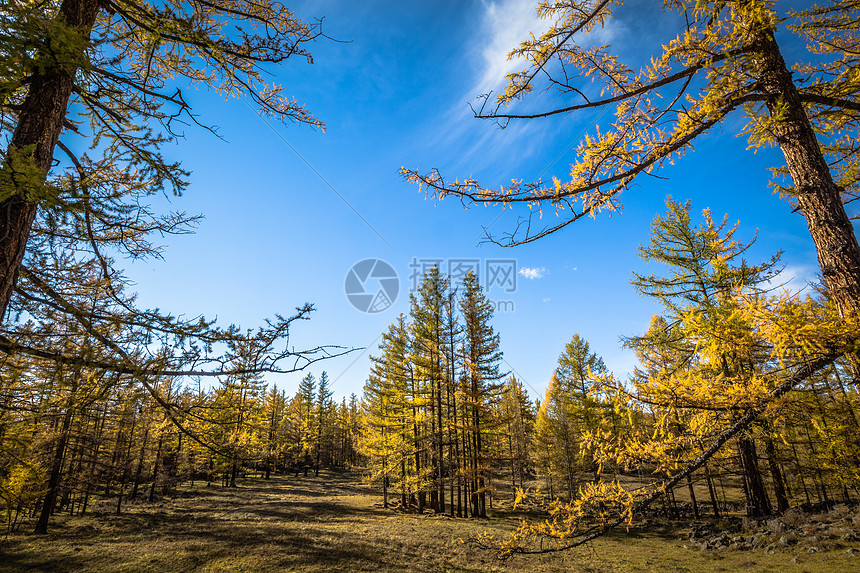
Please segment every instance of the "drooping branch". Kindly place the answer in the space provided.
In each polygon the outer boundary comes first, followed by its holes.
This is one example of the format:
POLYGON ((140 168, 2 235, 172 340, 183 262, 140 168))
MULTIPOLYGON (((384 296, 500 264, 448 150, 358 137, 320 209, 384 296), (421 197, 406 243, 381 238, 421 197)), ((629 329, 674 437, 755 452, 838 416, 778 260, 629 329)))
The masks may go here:
POLYGON ((651 143, 649 150, 629 168, 619 170, 601 179, 546 186, 540 181, 524 183, 516 180, 508 187, 501 187, 497 190, 484 188, 474 180, 448 182, 436 169, 425 175, 402 166, 400 173, 405 179, 429 190, 428 194, 440 200, 449 195, 458 197, 464 205, 496 203, 507 206, 516 203, 539 205, 545 201, 557 206, 566 198, 580 199, 582 205, 578 211, 571 211, 562 222, 547 227, 532 235, 530 220, 534 213, 529 216, 526 235, 519 240, 516 236, 519 228, 512 233, 507 242, 499 242, 489 237, 491 242, 504 246, 515 246, 533 242, 557 231, 578 220, 604 209, 641 174, 649 172, 665 160, 689 146, 697 137, 706 132, 723 120, 731 111, 747 103, 761 101, 761 95, 753 93, 730 98, 720 109, 708 114, 684 134, 671 134, 665 139, 651 143))
MULTIPOLYGON (((642 511, 668 491, 706 464, 729 440, 747 428, 765 411, 768 406, 814 374, 827 367, 844 353, 840 350, 831 350, 800 366, 793 374, 770 391, 765 399, 758 404, 747 409, 743 416, 719 434, 708 447, 693 462, 669 479, 659 484, 652 493, 636 503, 630 512, 631 516, 642 511)), ((535 549, 516 546, 506 550, 501 556, 506 559, 514 554, 543 554, 560 552, 576 548, 605 535, 629 520, 623 516, 602 526, 591 528, 579 535, 572 541, 560 546, 535 549)))

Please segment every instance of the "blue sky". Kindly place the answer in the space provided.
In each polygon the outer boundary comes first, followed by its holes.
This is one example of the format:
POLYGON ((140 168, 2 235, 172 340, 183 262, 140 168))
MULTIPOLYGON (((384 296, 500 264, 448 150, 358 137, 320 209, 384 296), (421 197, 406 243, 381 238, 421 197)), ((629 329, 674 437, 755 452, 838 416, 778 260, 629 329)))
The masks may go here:
MULTIPOLYGON (((516 293, 490 292, 490 299, 512 301, 514 311, 498 312, 493 324, 501 336, 505 370, 516 372, 535 396, 541 398, 561 349, 575 332, 587 339, 612 370, 623 377, 635 364, 631 353, 622 350, 618 337, 641 334, 658 308, 636 294, 629 284, 632 270, 654 272, 637 258, 637 245, 647 241, 651 218, 663 211, 666 195, 741 222, 740 238, 759 237, 748 258, 760 261, 784 249, 785 279, 798 284, 814 278, 818 266, 804 219, 768 189, 769 167, 780 163, 778 150, 746 151, 746 140, 735 136, 743 121, 736 116, 698 142, 697 149, 661 174, 669 180, 643 179, 623 194, 623 213, 582 221, 538 242, 511 250, 480 243, 483 225, 499 233, 511 229, 519 214, 491 207, 465 209, 455 200, 435 204, 397 174, 400 167, 439 169, 450 178, 472 176, 490 187, 518 178, 565 176, 580 134, 595 123, 607 125, 611 117, 594 114, 516 124, 503 131, 489 122, 473 119, 467 104, 481 93, 502 87, 504 74, 516 69, 504 56, 530 30, 540 30, 532 1, 464 2, 347 2, 333 0, 292 4, 302 18, 324 17, 324 33, 343 42, 321 40, 313 49, 314 65, 298 59, 272 70, 275 79, 328 125, 325 133, 300 125, 271 124, 260 119, 244 100, 225 100, 206 92, 190 92, 187 97, 203 121, 218 126, 223 141, 202 130, 192 130, 166 153, 192 172, 192 185, 184 197, 172 201, 172 208, 206 215, 194 235, 167 238, 166 260, 135 263, 128 268, 144 305, 190 316, 202 314, 251 328, 273 313, 287 314, 306 301, 317 307, 312 320, 295 325, 290 344, 298 349, 327 344, 369 348, 375 354, 379 336, 400 312, 408 313, 409 265, 416 258, 516 259, 520 271, 516 293), (352 264, 370 257, 387 260, 402 278, 400 296, 388 311, 367 315, 353 308, 344 293, 344 280, 352 264)), ((599 39, 614 44, 623 57, 637 58, 672 29, 655 14, 646 13, 634 3, 599 39)), ((311 372, 329 371, 337 395, 360 394, 370 363, 362 351, 315 366, 311 372)), ((301 374, 269 378, 293 393, 301 374)))

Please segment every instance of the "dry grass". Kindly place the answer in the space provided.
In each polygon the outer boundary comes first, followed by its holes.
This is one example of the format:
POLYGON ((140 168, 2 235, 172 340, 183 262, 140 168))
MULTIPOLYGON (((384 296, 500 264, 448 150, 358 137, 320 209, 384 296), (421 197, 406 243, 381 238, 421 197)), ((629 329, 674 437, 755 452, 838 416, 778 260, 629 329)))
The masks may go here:
POLYGON ((505 536, 518 522, 520 515, 500 512, 491 520, 456 519, 399 513, 381 508, 377 494, 350 473, 326 473, 317 478, 274 477, 269 481, 247 478, 237 490, 200 486, 181 489, 177 497, 152 503, 129 504, 125 515, 113 515, 106 501, 102 512, 71 518, 57 515, 48 536, 17 534, 0 541, 0 572, 11 571, 156 571, 160 572, 217 571, 567 571, 602 572, 627 571, 696 571, 853 572, 860 569, 860 558, 847 555, 845 548, 813 554, 727 551, 713 552, 685 548, 681 534, 668 529, 622 531, 564 555, 516 557, 507 563, 497 562, 492 554, 459 541, 475 532, 505 536))

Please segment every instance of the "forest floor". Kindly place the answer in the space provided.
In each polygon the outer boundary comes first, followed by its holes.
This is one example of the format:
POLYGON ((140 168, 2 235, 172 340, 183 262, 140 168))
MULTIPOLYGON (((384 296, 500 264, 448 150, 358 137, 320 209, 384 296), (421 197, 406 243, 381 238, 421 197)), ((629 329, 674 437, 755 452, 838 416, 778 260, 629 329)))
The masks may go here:
MULTIPOLYGON (((740 549, 737 543, 724 547, 702 549, 690 543, 690 521, 644 529, 622 530, 562 555, 518 556, 504 563, 495 559, 493 553, 464 542, 472 534, 508 535, 524 515, 496 509, 493 519, 461 519, 401 512, 381 507, 379 495, 354 473, 324 472, 318 477, 273 476, 271 480, 247 478, 235 489, 199 484, 181 487, 175 496, 156 501, 128 503, 122 516, 113 514, 107 500, 86 516, 55 516, 47 536, 18 533, 0 539, 0 571, 100 572, 139 571, 175 572, 290 571, 573 571, 593 573, 627 571, 655 572, 770 571, 785 573, 854 572, 860 570, 860 543, 849 537, 811 551, 803 544, 785 543, 766 549, 740 549)), ((842 520, 849 530, 857 529, 849 517, 842 520)))

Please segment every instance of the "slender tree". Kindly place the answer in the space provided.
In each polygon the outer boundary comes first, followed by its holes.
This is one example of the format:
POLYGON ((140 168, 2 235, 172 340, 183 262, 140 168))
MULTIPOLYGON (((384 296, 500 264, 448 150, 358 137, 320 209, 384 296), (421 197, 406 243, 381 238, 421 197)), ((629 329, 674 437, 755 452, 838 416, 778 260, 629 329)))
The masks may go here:
POLYGON ((493 304, 482 291, 476 275, 470 271, 464 279, 464 289, 460 304, 464 325, 464 378, 463 402, 465 414, 463 423, 470 453, 471 509, 473 515, 486 517, 486 499, 489 466, 485 448, 485 435, 499 422, 492 419, 492 405, 497 401, 501 385, 499 381, 503 375, 500 371, 502 353, 499 348, 499 336, 490 324, 493 314, 493 304))

